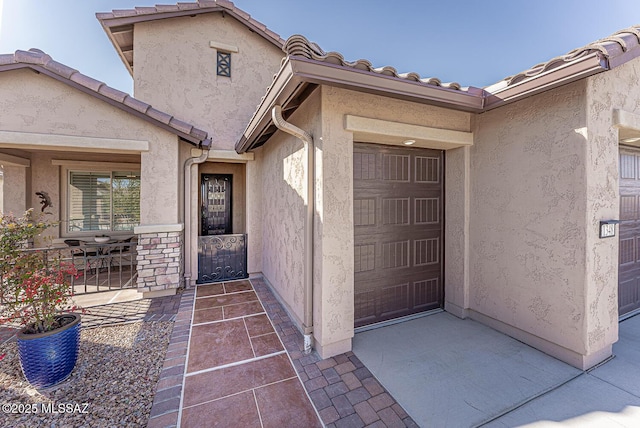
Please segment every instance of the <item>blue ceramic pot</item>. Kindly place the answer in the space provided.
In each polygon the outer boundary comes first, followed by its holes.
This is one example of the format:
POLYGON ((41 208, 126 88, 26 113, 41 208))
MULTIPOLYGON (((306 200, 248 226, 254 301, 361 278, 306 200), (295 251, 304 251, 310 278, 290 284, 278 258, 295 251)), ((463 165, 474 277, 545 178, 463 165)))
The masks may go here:
POLYGON ((45 388, 58 384, 70 375, 77 361, 80 340, 81 314, 70 313, 61 315, 59 317, 73 319, 69 323, 58 329, 43 333, 35 334, 26 334, 21 330, 17 335, 19 356, 23 374, 30 384, 36 388, 45 388))

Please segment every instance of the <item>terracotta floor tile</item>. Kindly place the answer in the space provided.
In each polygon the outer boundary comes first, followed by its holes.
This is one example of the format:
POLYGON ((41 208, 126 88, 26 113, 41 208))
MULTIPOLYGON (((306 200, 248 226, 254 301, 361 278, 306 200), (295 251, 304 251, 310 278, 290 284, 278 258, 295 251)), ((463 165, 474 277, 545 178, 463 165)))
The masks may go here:
POLYGON ((222 307, 217 307, 213 308, 202 309, 194 311, 193 324, 196 324, 206 322, 222 320, 223 318, 223 312, 222 307))
POLYGON ((196 298, 200 297, 211 296, 215 295, 224 294, 224 288, 222 283, 218 283, 214 284, 198 285, 196 289, 196 298))
POLYGON ((260 419, 252 390, 243 393, 220 399, 215 401, 184 409, 182 414, 181 427, 188 428, 214 427, 219 428, 227 427, 232 428, 240 427, 255 428, 261 427, 260 419))
POLYGON ((270 321, 266 314, 259 315, 247 317, 246 316, 245 321, 250 337, 262 335, 274 332, 270 321))
POLYGON ((224 318, 228 319, 251 315, 260 313, 265 312, 260 303, 261 302, 256 301, 252 302, 227 306, 224 306, 224 318))
POLYGON ((273 334, 269 334, 251 338, 251 342, 256 356, 258 357, 274 353, 280 351, 284 350, 284 349, 276 333, 271 333, 273 334))
POLYGON ((238 319, 216 323, 196 326, 192 327, 191 341, 188 359, 188 368, 187 372, 192 372, 244 360, 249 359, 254 357, 244 323, 242 319, 238 319))
POLYGON ((253 289, 250 282, 246 280, 242 280, 244 281, 240 281, 228 282, 224 283, 224 286, 226 293, 230 293, 242 291, 248 291, 253 290, 253 289))
POLYGON ((189 406, 227 396, 278 381, 297 376, 286 354, 280 354, 275 356, 239 365, 185 377, 183 406, 189 406))
POLYGON ((258 301, 257 295, 252 291, 250 292, 244 292, 232 294, 228 294, 210 297, 202 298, 197 299, 195 305, 195 309, 201 309, 209 307, 216 307, 250 302, 254 301, 258 301))
POLYGON ((300 383, 299 379, 296 378, 263 387, 255 390, 258 405, 264 428, 303 427, 320 427, 322 426, 307 396, 303 387, 300 383), (273 398, 278 396, 278 400, 273 398))

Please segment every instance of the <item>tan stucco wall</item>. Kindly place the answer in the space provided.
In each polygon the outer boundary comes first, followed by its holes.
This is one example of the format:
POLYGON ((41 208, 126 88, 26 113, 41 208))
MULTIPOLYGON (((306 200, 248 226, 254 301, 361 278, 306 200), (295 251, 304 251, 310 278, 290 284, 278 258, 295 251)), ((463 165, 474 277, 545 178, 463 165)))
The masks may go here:
POLYGON ((213 148, 232 150, 279 67, 283 55, 282 51, 228 15, 224 17, 220 12, 136 24, 134 32, 134 95, 159 109, 173 114, 209 132, 212 137, 213 148), (232 54, 231 78, 216 75, 216 50, 208 46, 211 40, 238 47, 239 52, 232 54))
MULTIPOLYGON (((486 322, 498 321, 497 327, 577 366, 590 365, 592 356, 607 348, 615 340, 612 335, 595 341, 589 339, 591 326, 602 309, 601 302, 591 307, 591 296, 598 288, 603 289, 603 273, 613 275, 603 299, 610 299, 615 284, 615 272, 596 265, 606 260, 609 266, 613 241, 600 241, 597 237, 598 229, 596 217, 606 212, 616 218, 611 195, 602 193, 600 186, 613 186, 611 179, 597 170, 615 170, 617 163, 615 157, 606 160, 608 166, 599 166, 592 153, 599 151, 591 139, 587 139, 586 81, 580 81, 480 115, 475 128, 475 145, 471 148, 470 261, 470 309, 486 322)), ((606 332, 612 332, 615 317, 607 313, 606 332)))
POLYGON ((445 284, 444 297, 446 310, 462 318, 466 317, 466 311, 469 307, 469 231, 470 209, 470 147, 463 147, 446 151, 445 156, 445 202, 444 247, 444 280, 445 284))
POLYGON ((28 169, 23 167, 8 166, 4 166, 3 195, 3 213, 11 213, 18 216, 22 215, 27 208, 26 195, 28 187, 27 184, 27 175, 28 169))
POLYGON ((586 217, 587 225, 587 249, 586 261, 588 269, 586 304, 590 316, 587 325, 587 345, 589 349, 597 349, 618 339, 618 314, 617 310, 618 298, 618 238, 608 239, 598 239, 598 221, 619 218, 619 163, 618 131, 613 127, 612 112, 616 109, 640 116, 640 87, 638 83, 640 76, 640 59, 637 58, 610 71, 592 77, 587 80, 587 101, 589 149, 587 153, 589 164, 587 183, 589 194, 586 217))
POLYGON ((247 269, 249 274, 257 274, 263 271, 263 262, 262 258, 263 250, 263 202, 264 198, 262 186, 262 169, 264 163, 262 159, 262 152, 259 150, 254 153, 256 160, 246 163, 246 211, 247 215, 246 220, 247 244, 247 269))
MULTIPOLYGON (((304 317, 304 226, 307 200, 306 187, 306 152, 302 141, 279 130, 263 148, 256 151, 261 164, 262 222, 262 269, 265 277, 288 308, 300 327, 304 317)), ((319 92, 315 92, 289 119, 290 122, 310 133, 316 141, 321 134, 319 92)))
MULTIPOLYGON (((0 73, 0 131, 87 137, 87 151, 99 152, 91 138, 104 138, 145 141, 149 142, 149 150, 136 157, 141 165, 141 224, 179 223, 179 207, 180 175, 175 172, 180 171, 178 152, 178 140, 176 136, 110 105, 44 75, 38 75, 27 69, 0 73)), ((104 154, 82 155, 60 152, 44 156, 33 150, 35 157, 29 173, 33 180, 32 189, 49 188, 56 195, 59 191, 59 178, 55 173, 55 168, 47 161, 47 157, 61 159, 97 160, 104 162, 122 161, 123 157, 116 154, 104 154)), ((37 198, 33 194, 26 199, 37 206, 37 198)), ((0 148, 9 144, 13 141, 0 141, 0 148)))

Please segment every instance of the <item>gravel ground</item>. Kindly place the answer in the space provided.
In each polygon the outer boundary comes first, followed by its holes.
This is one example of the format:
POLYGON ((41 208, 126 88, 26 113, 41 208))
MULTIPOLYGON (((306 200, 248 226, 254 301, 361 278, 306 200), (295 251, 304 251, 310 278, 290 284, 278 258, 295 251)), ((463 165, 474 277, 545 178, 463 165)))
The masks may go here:
POLYGON ((48 389, 36 390, 27 383, 21 372, 15 341, 0 346, 0 355, 6 354, 0 363, 0 426, 5 427, 145 427, 147 424, 155 390, 173 326, 173 322, 137 322, 128 324, 82 330, 81 336, 80 354, 75 368, 70 377, 61 384, 48 389), (37 414, 25 413, 36 410, 37 414))

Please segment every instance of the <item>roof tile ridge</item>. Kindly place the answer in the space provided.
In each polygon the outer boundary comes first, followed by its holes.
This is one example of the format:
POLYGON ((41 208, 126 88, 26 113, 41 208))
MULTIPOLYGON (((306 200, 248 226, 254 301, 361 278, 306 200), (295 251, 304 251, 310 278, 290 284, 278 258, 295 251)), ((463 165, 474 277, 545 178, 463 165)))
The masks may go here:
POLYGON ((283 46, 284 53, 291 56, 301 56, 305 58, 360 70, 397 78, 418 83, 437 86, 457 90, 461 90, 461 85, 456 82, 442 83, 440 79, 435 78, 421 79, 419 74, 415 72, 399 73, 393 66, 373 67, 370 61, 365 59, 361 59, 354 61, 347 61, 341 53, 332 51, 327 53, 317 44, 308 40, 304 35, 296 34, 289 37, 285 42, 283 46))
POLYGON ((635 25, 624 29, 620 30, 609 36, 599 39, 579 48, 574 49, 563 55, 557 56, 541 63, 536 64, 528 69, 514 75, 505 77, 501 82, 505 82, 507 86, 516 84, 526 79, 551 70, 571 62, 579 60, 584 57, 592 54, 596 52, 609 59, 621 55, 630 50, 640 47, 640 25, 635 25), (635 45, 633 42, 635 37, 635 45))
POLYGON ((14 54, 14 59, 16 63, 26 63, 44 66, 47 62, 51 60, 51 57, 39 49, 32 48, 27 51, 21 50, 16 50, 14 54))

